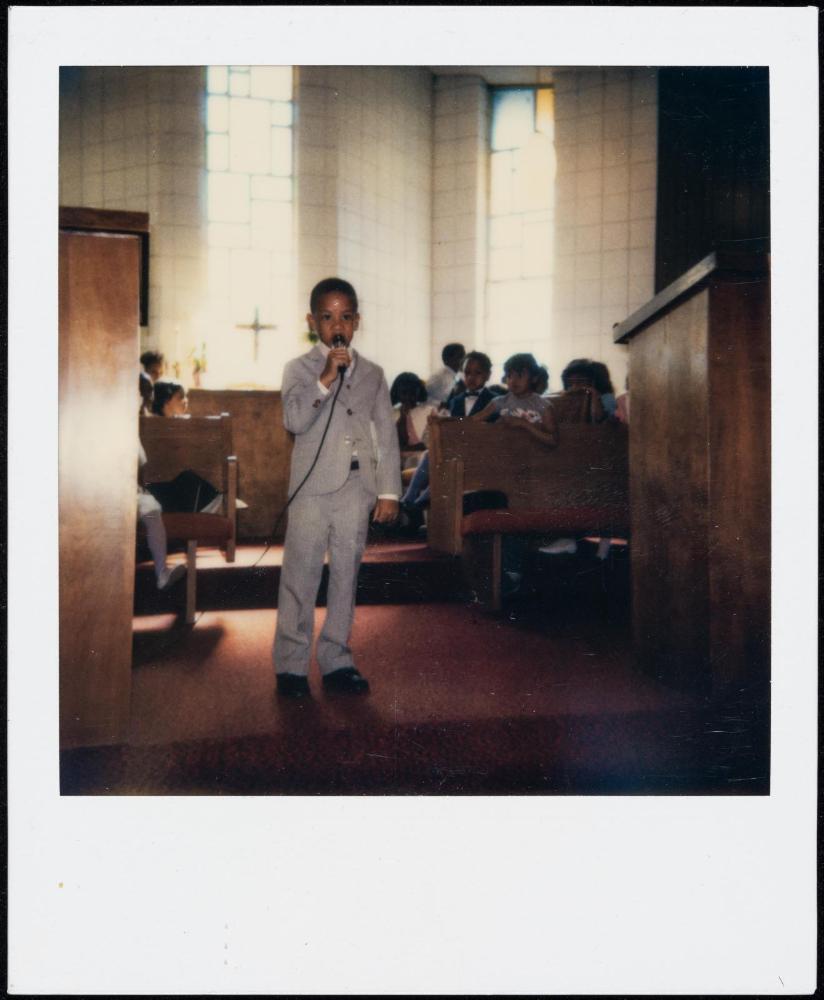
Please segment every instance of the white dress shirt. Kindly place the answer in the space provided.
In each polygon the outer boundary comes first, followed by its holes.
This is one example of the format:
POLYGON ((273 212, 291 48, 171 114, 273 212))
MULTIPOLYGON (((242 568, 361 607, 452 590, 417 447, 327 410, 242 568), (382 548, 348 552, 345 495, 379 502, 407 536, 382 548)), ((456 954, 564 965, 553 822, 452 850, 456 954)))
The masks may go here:
POLYGON ((480 394, 480 392, 472 395, 467 394, 463 400, 464 410, 464 416, 468 416, 475 405, 480 394))
POLYGON ((441 370, 430 377, 426 382, 426 386, 428 397, 428 402, 432 404, 439 404, 445 402, 455 384, 457 377, 457 373, 445 365, 441 370))

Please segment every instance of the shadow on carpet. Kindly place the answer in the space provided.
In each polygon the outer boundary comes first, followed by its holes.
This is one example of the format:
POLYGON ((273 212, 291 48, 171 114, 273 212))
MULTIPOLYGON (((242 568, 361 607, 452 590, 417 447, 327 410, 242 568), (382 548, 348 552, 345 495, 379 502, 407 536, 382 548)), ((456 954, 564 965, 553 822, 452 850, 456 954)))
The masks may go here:
POLYGON ((322 731, 296 725, 290 731, 251 735, 233 739, 210 739, 147 747, 111 747, 64 751, 61 755, 61 794, 69 795, 322 795, 373 794, 392 795, 551 794, 766 794, 770 787, 763 762, 730 743, 720 748, 708 720, 683 712, 607 716, 465 720, 428 724, 356 727, 322 731))

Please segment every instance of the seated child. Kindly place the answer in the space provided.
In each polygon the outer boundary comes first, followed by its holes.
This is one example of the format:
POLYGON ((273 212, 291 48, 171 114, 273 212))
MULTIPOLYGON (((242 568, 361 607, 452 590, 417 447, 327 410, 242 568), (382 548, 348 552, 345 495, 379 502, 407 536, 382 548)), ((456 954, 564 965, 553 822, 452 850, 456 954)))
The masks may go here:
POLYGON ((139 390, 141 401, 139 415, 150 415, 152 411, 153 395, 153 385, 149 376, 143 370, 139 374, 139 390))
MULTIPOLYGON (((184 512, 219 513, 223 508, 224 496, 213 485, 191 470, 185 470, 169 482, 156 482, 146 485, 149 491, 160 504, 164 512, 184 512)), ((152 412, 156 416, 188 418, 188 401, 185 388, 181 383, 170 380, 161 380, 154 384, 152 412)), ((239 510, 249 506, 238 498, 236 505, 239 510)))
POLYGON ((470 419, 477 421, 487 421, 496 415, 501 425, 529 434, 549 447, 555 447, 558 442, 558 431, 551 402, 537 394, 533 387, 535 378, 539 376, 540 367, 531 353, 519 353, 510 357, 504 364, 504 376, 508 391, 505 395, 494 397, 481 411, 473 413, 470 419))
POLYGON ((444 404, 458 392, 456 385, 457 378, 465 353, 463 345, 459 343, 449 343, 442 349, 442 358, 443 366, 441 370, 430 377, 426 383, 427 396, 429 403, 436 407, 444 404))
MULTIPOLYGON (((563 388, 562 397, 584 396, 588 397, 589 403, 586 422, 599 423, 606 419, 607 415, 601 395, 596 386, 596 381, 601 377, 598 373, 595 362, 582 358, 575 359, 568 364, 562 373, 561 377, 563 388)), ((576 422, 580 418, 568 417, 569 421, 576 422)))
POLYGON ((140 481, 142 470, 147 461, 145 451, 139 446, 139 467, 137 501, 137 509, 138 517, 146 532, 147 543, 153 560, 158 590, 165 590, 186 574, 185 562, 170 568, 166 565, 167 549, 167 537, 163 522, 161 505, 140 481))
POLYGON ((591 362, 593 374, 594 387, 600 395, 600 400, 606 420, 614 417, 617 403, 608 368, 604 363, 596 361, 591 362))
POLYGON ((144 371, 153 383, 161 378, 165 369, 165 359, 163 354, 156 351, 149 350, 142 353, 140 357, 140 362, 144 371))
POLYGON ((459 418, 470 416, 482 409, 492 400, 493 394, 486 386, 491 374, 491 360, 484 352, 472 351, 466 355, 463 365, 463 391, 453 397, 448 404, 448 410, 449 416, 459 418))
MULTIPOLYGON (((138 441, 137 506, 138 517, 146 532, 147 543, 153 559, 157 588, 164 591, 186 574, 186 564, 179 564, 171 568, 167 567, 167 538, 161 515, 162 511, 160 504, 145 487, 143 471, 148 459, 142 445, 138 441)), ((141 373, 140 387, 141 403, 141 413, 145 404, 145 398, 143 390, 143 373, 141 373)))
POLYGON ((171 380, 158 380, 154 385, 152 408, 152 412, 156 415, 167 417, 181 417, 187 415, 188 407, 188 401, 185 388, 181 383, 171 380))
POLYGON ((390 398, 393 405, 402 464, 402 468, 414 468, 418 463, 420 456, 409 453, 426 451, 428 442, 427 419, 436 408, 427 402, 427 391, 423 380, 412 372, 402 372, 393 381, 390 391, 390 398))
MULTIPOLYGON (((571 395, 575 393, 588 393, 591 397, 590 419, 594 424, 613 417, 616 407, 616 402, 608 369, 605 364, 587 359, 575 359, 567 365, 562 374, 562 383, 564 387, 564 395, 571 395)), ((576 538, 559 538, 541 549, 544 553, 553 555, 566 554, 575 554, 578 548, 576 538)), ((610 539, 600 539, 597 552, 598 558, 604 560, 610 548, 610 539)))
MULTIPOLYGON (((508 391, 505 395, 496 397, 481 411, 469 418, 476 421, 487 420, 497 415, 499 424, 518 432, 529 434, 548 447, 556 447, 558 443, 558 431, 551 401, 535 393, 534 387, 537 379, 541 378, 541 368, 531 353, 520 353, 512 356, 504 363, 504 376, 508 391)), ((503 596, 513 597, 521 587, 526 546, 521 538, 508 535, 504 540, 502 556, 503 596)))
MULTIPOLYGON (((449 417, 461 419, 485 408, 494 396, 485 386, 491 374, 492 362, 486 354, 476 351, 470 351, 465 357, 463 365, 463 378, 464 390, 449 401, 445 408, 430 414, 429 420, 449 417)), ((422 511, 430 500, 428 451, 421 459, 406 491, 401 499, 402 519, 406 527, 416 530, 421 526, 423 519, 422 511)))

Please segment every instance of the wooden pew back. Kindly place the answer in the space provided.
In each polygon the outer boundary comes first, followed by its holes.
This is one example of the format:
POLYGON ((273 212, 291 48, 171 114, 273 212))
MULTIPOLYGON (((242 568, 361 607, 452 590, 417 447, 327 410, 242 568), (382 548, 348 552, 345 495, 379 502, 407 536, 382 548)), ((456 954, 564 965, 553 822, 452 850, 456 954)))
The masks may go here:
POLYGON ((551 394, 549 398, 552 404, 557 424, 571 424, 592 423, 592 395, 584 390, 571 390, 566 392, 551 394))
POLYGON ((182 471, 189 469, 208 481, 220 492, 227 492, 227 458, 233 455, 232 420, 227 414, 217 416, 174 418, 154 416, 140 416, 140 438, 148 459, 144 472, 146 482, 162 482, 171 480, 182 471))
POLYGON ((428 533, 430 546, 457 554, 461 549, 460 528, 463 492, 474 490, 499 490, 506 493, 510 510, 533 511, 560 508, 628 507, 628 435, 626 425, 608 423, 593 425, 579 424, 563 425, 559 431, 559 446, 554 449, 547 448, 524 432, 499 425, 467 421, 443 421, 432 426, 430 442, 430 470, 431 500, 428 533))
MULTIPOLYGON (((230 413, 232 420, 235 453, 238 460, 239 494, 249 507, 238 511, 238 539, 258 540, 269 537, 280 512, 287 502, 292 441, 283 424, 281 393, 276 391, 199 389, 195 388, 188 392, 189 412, 193 417, 219 413, 230 413)), ((286 526, 286 518, 282 519, 278 533, 281 540, 286 526)))

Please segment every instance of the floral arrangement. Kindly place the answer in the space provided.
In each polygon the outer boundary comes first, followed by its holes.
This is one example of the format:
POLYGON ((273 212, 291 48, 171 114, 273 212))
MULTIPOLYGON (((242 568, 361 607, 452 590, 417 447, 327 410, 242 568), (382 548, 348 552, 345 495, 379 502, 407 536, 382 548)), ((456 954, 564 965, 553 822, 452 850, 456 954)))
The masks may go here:
POLYGON ((201 383, 201 375, 206 372, 207 368, 205 343, 202 343, 199 355, 195 347, 189 352, 188 359, 192 365, 192 370, 193 382, 195 387, 200 387, 201 383))
POLYGON ((189 353, 188 358, 192 365, 192 372, 195 377, 207 371, 206 350, 205 343, 201 343, 200 355, 196 353, 197 349, 193 348, 189 353))

